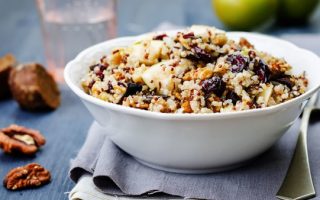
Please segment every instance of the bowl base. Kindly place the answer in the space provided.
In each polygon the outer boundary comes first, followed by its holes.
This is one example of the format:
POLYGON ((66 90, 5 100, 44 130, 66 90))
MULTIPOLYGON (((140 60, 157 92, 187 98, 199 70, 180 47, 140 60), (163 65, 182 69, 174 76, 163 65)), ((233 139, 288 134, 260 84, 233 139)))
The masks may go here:
POLYGON ((250 162, 250 160, 230 165, 220 167, 212 168, 194 169, 186 169, 174 168, 162 166, 147 162, 138 158, 134 157, 134 159, 138 161, 140 163, 151 168, 152 168, 163 171, 175 173, 186 174, 201 174, 216 173, 231 170, 238 168, 250 162))

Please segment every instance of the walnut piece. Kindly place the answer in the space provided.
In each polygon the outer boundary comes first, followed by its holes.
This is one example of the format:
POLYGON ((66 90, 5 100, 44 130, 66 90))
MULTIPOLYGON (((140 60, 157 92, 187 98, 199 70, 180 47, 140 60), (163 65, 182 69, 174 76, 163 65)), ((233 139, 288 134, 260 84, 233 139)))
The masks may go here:
POLYGON ((192 113, 192 109, 189 101, 184 101, 181 106, 183 108, 183 112, 186 113, 192 113))
POLYGON ((8 189, 11 190, 18 190, 26 188, 38 187, 47 183, 50 182, 51 176, 49 171, 40 165, 36 163, 32 163, 25 166, 15 168, 8 172, 3 181, 4 186, 8 189))
POLYGON ((254 46, 246 39, 242 37, 241 37, 239 41, 239 45, 243 47, 246 47, 250 49, 254 48, 254 46))
POLYGON ((16 153, 28 155, 32 155, 36 153, 39 148, 44 145, 46 141, 44 137, 39 131, 16 125, 13 124, 6 128, 0 129, 0 148, 2 148, 5 153, 16 153))
POLYGON ((48 110, 53 110, 57 108, 60 104, 60 92, 57 84, 51 75, 47 71, 44 66, 37 63, 28 63, 24 64, 20 64, 11 71, 9 78, 9 83, 10 89, 12 93, 13 98, 17 101, 21 108, 31 111, 48 110))

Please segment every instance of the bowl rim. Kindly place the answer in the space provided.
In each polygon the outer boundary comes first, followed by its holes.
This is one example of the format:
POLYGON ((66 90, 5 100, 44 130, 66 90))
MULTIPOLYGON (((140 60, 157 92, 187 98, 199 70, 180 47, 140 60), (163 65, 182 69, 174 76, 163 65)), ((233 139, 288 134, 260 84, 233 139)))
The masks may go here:
MULTIPOLYGON (((291 106, 302 102, 307 100, 316 92, 320 89, 320 84, 308 89, 305 93, 295 98, 279 104, 268 107, 262 108, 245 110, 232 112, 218 113, 165 113, 155 112, 147 110, 143 110, 124 106, 108 102, 102 100, 87 94, 78 86, 71 80, 70 75, 70 70, 77 62, 81 61, 82 57, 86 55, 101 46, 105 46, 119 42, 126 42, 124 41, 132 42, 138 40, 143 37, 147 35, 156 33, 160 32, 170 35, 182 30, 181 28, 176 30, 164 31, 151 32, 143 34, 136 36, 132 36, 120 37, 102 42, 95 45, 89 47, 80 52, 76 57, 76 58, 68 62, 64 70, 64 78, 66 83, 73 92, 83 100, 103 107, 111 110, 121 112, 132 115, 143 117, 153 118, 167 120, 193 120, 197 119, 200 120, 221 119, 237 117, 243 117, 257 115, 263 115, 279 111, 286 109, 291 106)), ((299 47, 292 43, 288 41, 271 36, 253 32, 245 32, 233 31, 231 32, 227 32, 227 35, 232 35, 256 37, 271 39, 283 45, 291 46, 293 48, 297 51, 302 51, 303 53, 318 59, 320 64, 320 57, 314 53, 306 49, 299 47)))

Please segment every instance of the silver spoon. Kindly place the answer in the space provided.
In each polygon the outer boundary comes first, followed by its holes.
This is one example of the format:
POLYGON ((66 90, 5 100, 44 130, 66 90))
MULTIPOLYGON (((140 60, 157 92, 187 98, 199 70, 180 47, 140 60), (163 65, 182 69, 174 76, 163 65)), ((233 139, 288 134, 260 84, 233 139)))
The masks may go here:
POLYGON ((317 100, 318 96, 316 92, 311 98, 308 103, 303 112, 298 140, 297 142, 295 151, 288 170, 285 178, 276 196, 277 198, 285 200, 292 199, 300 200, 301 199, 310 199, 316 195, 312 179, 310 170, 308 154, 307 145, 307 132, 309 121, 310 116, 313 110, 318 108, 315 107, 317 100))

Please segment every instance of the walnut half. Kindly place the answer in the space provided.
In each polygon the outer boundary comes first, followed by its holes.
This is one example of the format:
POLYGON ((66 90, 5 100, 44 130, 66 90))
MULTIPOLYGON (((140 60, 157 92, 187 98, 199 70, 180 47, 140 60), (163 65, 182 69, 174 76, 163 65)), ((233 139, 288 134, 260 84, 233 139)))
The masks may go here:
POLYGON ((16 125, 10 125, 10 126, 6 128, 0 129, 0 148, 2 148, 5 153, 16 153, 28 155, 32 155, 36 153, 39 148, 45 144, 45 139, 39 131, 16 125))
POLYGON ((36 163, 32 163, 25 166, 15 168, 8 172, 3 181, 4 186, 8 189, 11 190, 16 190, 35 187, 38 187, 47 183, 50 182, 51 176, 49 171, 40 165, 36 163))

